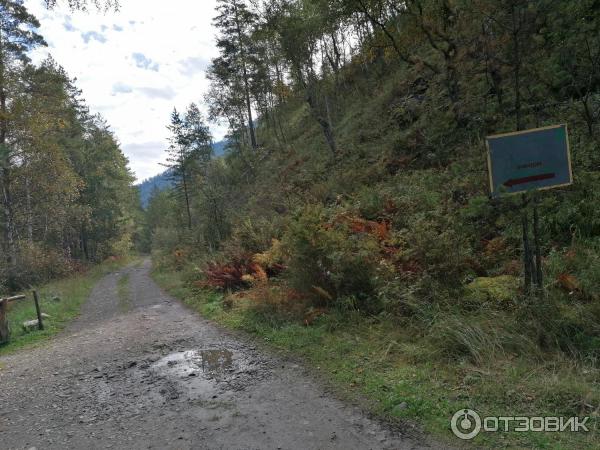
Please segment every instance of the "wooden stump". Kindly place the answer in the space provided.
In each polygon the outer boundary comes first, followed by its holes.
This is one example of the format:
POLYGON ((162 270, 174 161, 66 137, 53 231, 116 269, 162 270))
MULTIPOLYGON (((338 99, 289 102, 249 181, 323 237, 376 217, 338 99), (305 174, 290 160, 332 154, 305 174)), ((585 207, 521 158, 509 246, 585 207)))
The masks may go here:
POLYGON ((8 343, 9 339, 9 330, 8 319, 7 314, 8 300, 4 299, 0 299, 0 344, 8 343))

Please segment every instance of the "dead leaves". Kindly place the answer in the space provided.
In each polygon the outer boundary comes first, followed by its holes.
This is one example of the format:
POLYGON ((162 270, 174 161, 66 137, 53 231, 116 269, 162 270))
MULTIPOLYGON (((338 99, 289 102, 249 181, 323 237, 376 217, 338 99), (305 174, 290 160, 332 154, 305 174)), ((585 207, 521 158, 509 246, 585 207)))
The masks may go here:
POLYGON ((572 294, 576 292, 581 292, 580 284, 575 276, 567 273, 560 273, 557 278, 558 285, 563 289, 572 294))

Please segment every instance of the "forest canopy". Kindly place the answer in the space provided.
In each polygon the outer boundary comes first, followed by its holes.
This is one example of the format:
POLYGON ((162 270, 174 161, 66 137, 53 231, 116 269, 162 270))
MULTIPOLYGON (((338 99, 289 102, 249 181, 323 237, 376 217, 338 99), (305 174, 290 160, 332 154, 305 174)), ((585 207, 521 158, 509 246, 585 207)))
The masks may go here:
POLYGON ((133 217, 138 210, 132 175, 116 138, 101 116, 90 113, 74 82, 62 68, 50 57, 38 64, 32 64, 28 56, 30 50, 47 44, 38 32, 39 22, 25 8, 23 0, 2 1, 0 8, 0 181, 1 193, 0 242, 2 257, 0 261, 0 290, 15 289, 71 273, 82 263, 97 261, 129 251, 134 230, 133 217))

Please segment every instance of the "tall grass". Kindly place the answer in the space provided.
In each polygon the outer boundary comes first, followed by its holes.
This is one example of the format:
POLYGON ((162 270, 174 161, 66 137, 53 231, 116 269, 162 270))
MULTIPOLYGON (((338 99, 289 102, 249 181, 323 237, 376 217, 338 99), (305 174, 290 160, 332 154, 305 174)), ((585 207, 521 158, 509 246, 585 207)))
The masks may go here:
POLYGON ((103 276, 130 262, 131 258, 125 258, 118 261, 108 261, 92 268, 88 272, 49 283, 35 288, 39 293, 41 311, 51 317, 44 319, 44 330, 25 331, 21 325, 25 321, 37 318, 31 290, 23 291, 27 299, 12 303, 9 307, 8 316, 11 333, 11 338, 9 343, 0 346, 0 356, 14 352, 24 347, 41 342, 55 335, 78 316, 81 307, 88 297, 94 285, 103 276))

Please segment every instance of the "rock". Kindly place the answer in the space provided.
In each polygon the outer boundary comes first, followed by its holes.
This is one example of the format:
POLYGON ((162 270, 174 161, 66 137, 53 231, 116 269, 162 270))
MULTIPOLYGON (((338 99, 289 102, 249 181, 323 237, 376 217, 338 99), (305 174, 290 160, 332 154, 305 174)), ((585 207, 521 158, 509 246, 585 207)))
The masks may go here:
POLYGON ((480 303, 489 302, 502 304, 509 303, 515 300, 519 293, 520 279, 510 275, 503 275, 495 277, 480 277, 475 279, 465 287, 466 293, 466 299, 473 302, 480 303))
POLYGON ((22 325, 23 329, 27 332, 37 330, 39 327, 38 321, 36 318, 35 320, 31 320, 23 322, 22 325))
POLYGON ((392 408, 392 413, 396 415, 400 415, 402 411, 406 410, 408 408, 408 404, 406 402, 402 402, 394 406, 393 410, 392 408))

